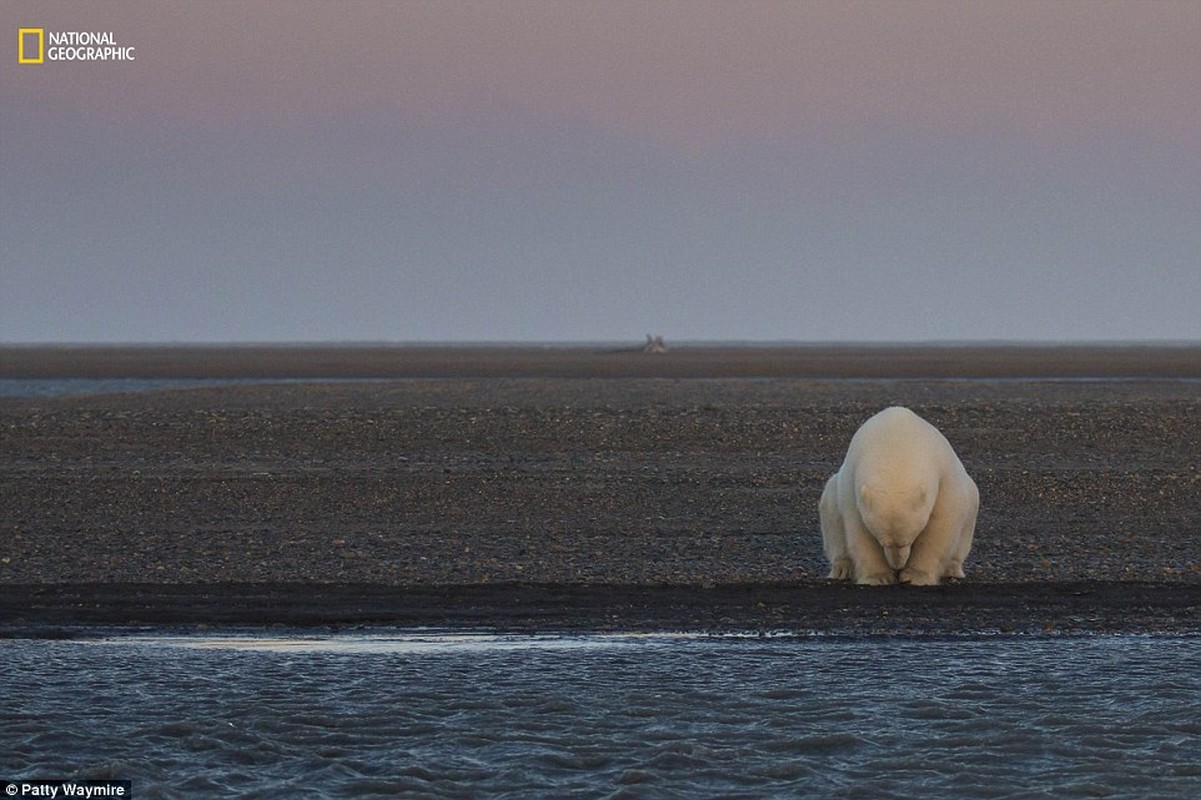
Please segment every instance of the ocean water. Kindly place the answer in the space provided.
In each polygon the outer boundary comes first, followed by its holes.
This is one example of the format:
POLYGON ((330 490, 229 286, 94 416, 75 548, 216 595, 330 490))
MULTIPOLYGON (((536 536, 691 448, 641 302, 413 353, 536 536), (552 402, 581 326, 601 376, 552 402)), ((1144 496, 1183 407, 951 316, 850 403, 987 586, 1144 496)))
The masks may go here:
POLYGON ((692 798, 697 797, 984 798, 1201 797, 1201 637, 721 638, 672 636, 504 637, 396 633, 329 637, 123 636, 101 641, 0 641, 0 779, 129 778, 136 797, 692 798))

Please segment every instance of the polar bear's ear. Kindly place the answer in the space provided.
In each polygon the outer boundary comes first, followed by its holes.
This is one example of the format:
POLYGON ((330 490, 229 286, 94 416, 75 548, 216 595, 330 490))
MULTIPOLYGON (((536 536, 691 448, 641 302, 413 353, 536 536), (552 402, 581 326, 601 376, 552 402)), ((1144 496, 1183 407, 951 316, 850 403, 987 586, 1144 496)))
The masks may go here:
POLYGON ((859 500, 861 504, 870 506, 872 497, 874 493, 872 487, 868 484, 862 484, 859 488, 858 492, 859 500))

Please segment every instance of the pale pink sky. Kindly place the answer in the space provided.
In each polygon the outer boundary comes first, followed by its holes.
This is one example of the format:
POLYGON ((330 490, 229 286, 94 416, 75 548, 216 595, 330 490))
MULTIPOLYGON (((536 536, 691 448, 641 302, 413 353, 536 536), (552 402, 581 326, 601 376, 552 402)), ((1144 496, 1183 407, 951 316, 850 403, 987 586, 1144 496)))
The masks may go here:
POLYGON ((6 83, 6 93, 30 89, 99 114, 130 115, 140 123, 160 118, 214 126, 245 124, 297 125, 317 115, 399 114, 430 125, 542 125, 574 120, 622 135, 649 136, 679 147, 719 145, 743 138, 833 135, 897 126, 915 130, 974 131, 991 128, 1053 141, 1071 140, 1094 128, 1150 132, 1194 147, 1201 144, 1195 95, 1201 67, 1201 2, 982 1, 978 2, 752 2, 676 0, 617 2, 458 2, 226 2, 193 3, 127 2, 19 2, 7 5, 5 18, 43 25, 115 31, 123 41, 136 43, 142 63, 117 73, 76 67, 69 82, 50 74, 16 76, 22 83, 6 83))
MULTIPOLYGON (((818 314, 876 273, 885 289, 870 301, 882 323, 864 338, 1061 337, 1100 338, 1122 303, 1104 284, 1132 292, 1148 274, 1162 287, 1141 308, 1168 308, 1168 318, 1144 329, 1149 338, 1201 338, 1174 299, 1196 285, 1197 235, 1180 229, 1197 209, 1201 153, 1201 2, 752 2, 675 0, 506 2, 37 2, 18 0, 0 6, 0 108, 7 174, 43 184, 45 209, 61 208, 60 230, 138 225, 84 199, 55 206, 50 180, 108 182, 181 206, 180 216, 154 224, 193 232, 197 212, 209 227, 252 195, 272 224, 311 232, 309 214, 358 219, 391 207, 405 234, 383 235, 371 251, 359 235, 342 250, 372 263, 346 301, 332 304, 317 262, 297 266, 316 289, 289 299, 329 337, 444 338, 454 333, 455 298, 480 271, 547 287, 534 305, 565 305, 572 286, 591 287, 613 312, 533 314, 517 291, 471 334, 473 338, 606 338, 665 319, 690 338, 855 338, 856 326, 818 314), (888 302, 916 276, 918 294, 962 269, 973 270, 1002 308, 1040 287, 1047 298, 1040 329, 1022 307, 978 327, 975 313, 907 329, 903 314, 888 314, 888 302), (109 31, 138 50, 135 63, 15 65, 16 27, 109 31), (393 331, 382 308, 338 327, 399 259, 394 285, 384 290, 399 305, 420 285, 429 302, 393 331), (604 286, 633 279, 648 262, 683 282, 694 271, 717 288, 629 297, 604 286), (751 287, 736 305, 765 311, 761 325, 717 306, 748 281, 751 287), (785 286, 795 266, 815 307, 802 325, 794 312, 802 297, 785 286), (395 254, 398 249, 449 265, 457 280, 395 254), (1053 312, 1075 298, 1089 301, 1080 324, 1053 312), (445 223, 447 204, 480 223, 469 230, 445 223), (1103 283, 1073 290, 1087 268, 1099 270, 1103 283), (500 214, 497 197, 527 209, 528 216, 500 214), (566 215, 555 232, 540 227, 549 214, 566 215), (690 243, 687 230, 714 237, 710 245, 690 243), (593 258, 584 241, 606 248, 609 258, 593 258)), ((88 305, 95 324, 0 313, 0 339, 124 336, 211 338, 224 330, 197 319, 170 331, 172 320, 105 327, 105 303, 88 305)), ((217 231, 233 244, 211 256, 222 275, 245 274, 248 288, 266 297, 266 277, 285 268, 237 264, 238 252, 272 253, 275 243, 232 222, 217 231)), ((105 270, 133 260, 166 296, 195 296, 200 268, 156 275, 154 246, 112 244, 105 270)), ((52 294, 38 279, 70 284, 74 246, 38 247, 45 264, 4 278, 24 300, 52 294)), ((248 304, 236 328, 258 338, 304 338, 305 326, 254 322, 248 304)), ((8 232, 17 252, 36 252, 19 228, 8 232)), ((1139 316, 1131 314, 1117 335, 1139 338, 1139 316)), ((914 295, 928 319, 932 301, 914 295)))

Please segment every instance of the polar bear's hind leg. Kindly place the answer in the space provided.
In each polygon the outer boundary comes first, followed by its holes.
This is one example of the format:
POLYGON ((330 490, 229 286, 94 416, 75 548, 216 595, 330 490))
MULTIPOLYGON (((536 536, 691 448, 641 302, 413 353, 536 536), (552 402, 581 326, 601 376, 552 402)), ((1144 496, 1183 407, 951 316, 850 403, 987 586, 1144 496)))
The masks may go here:
POLYGON ((977 485, 968 477, 968 488, 967 511, 957 549, 948 567, 948 576, 957 579, 965 578, 963 563, 968 557, 974 538, 974 531, 977 520, 979 504, 979 495, 977 485))
POLYGON ((823 492, 819 506, 820 523, 823 536, 824 549, 831 566, 828 578, 835 580, 850 580, 853 576, 853 565, 847 550, 845 530, 841 513, 837 506, 837 491, 836 486, 837 476, 830 478, 823 492))

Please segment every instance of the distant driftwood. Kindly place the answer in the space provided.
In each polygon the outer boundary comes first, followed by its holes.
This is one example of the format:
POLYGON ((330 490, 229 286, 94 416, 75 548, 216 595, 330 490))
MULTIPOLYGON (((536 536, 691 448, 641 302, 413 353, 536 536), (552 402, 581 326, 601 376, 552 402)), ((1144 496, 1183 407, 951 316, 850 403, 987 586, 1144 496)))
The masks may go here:
POLYGON ((653 336, 647 333, 645 345, 625 348, 620 348, 608 352, 617 353, 650 353, 655 354, 668 352, 668 348, 666 345, 662 336, 653 336))
POLYGON ((662 336, 653 336, 647 333, 646 342, 642 348, 642 352, 647 353, 666 353, 668 349, 665 344, 662 336))

